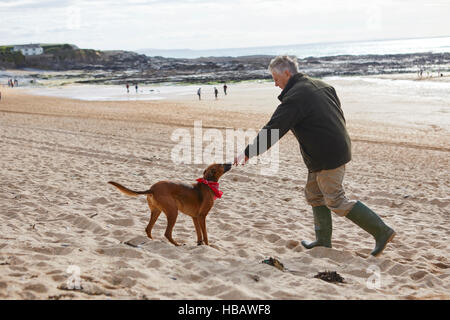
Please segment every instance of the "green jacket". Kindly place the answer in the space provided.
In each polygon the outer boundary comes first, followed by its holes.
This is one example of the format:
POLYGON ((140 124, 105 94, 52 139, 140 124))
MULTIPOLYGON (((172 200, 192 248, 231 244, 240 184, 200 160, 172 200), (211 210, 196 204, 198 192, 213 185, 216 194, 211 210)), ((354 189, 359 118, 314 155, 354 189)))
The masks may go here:
POLYGON ((310 172, 333 169, 345 164, 351 160, 351 142, 346 127, 344 115, 334 88, 319 79, 314 79, 300 73, 292 76, 278 98, 281 102, 266 125, 261 130, 253 142, 246 147, 245 154, 249 158, 264 153, 290 130, 292 131, 299 143, 302 156, 305 163, 310 172), (271 129, 278 129, 278 136, 272 134, 271 129))

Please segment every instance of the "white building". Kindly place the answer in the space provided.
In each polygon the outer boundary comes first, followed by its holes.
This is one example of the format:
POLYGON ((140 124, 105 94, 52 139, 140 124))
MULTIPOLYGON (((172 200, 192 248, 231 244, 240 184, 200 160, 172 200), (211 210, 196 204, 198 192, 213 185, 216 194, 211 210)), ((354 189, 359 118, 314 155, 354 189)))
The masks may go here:
POLYGON ((38 55, 42 54, 44 50, 43 49, 39 44, 30 44, 26 45, 15 45, 13 49, 14 52, 21 51, 24 56, 34 55, 38 55))

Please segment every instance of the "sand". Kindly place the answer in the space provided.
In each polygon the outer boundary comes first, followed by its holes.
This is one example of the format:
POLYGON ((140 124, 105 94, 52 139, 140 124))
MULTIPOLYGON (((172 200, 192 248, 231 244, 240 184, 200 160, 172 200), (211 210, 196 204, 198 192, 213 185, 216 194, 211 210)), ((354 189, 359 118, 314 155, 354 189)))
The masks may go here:
POLYGON ((1 182, 0 189, 0 299, 450 299, 450 293, 450 198, 449 159, 450 101, 434 95, 423 95, 419 92, 389 93, 385 84, 368 85, 357 79, 330 80, 336 87, 341 99, 353 145, 353 159, 348 165, 344 184, 349 198, 362 200, 397 231, 397 236, 379 258, 369 256, 374 244, 372 237, 345 218, 333 215, 333 248, 304 249, 299 241, 314 239, 312 212, 303 195, 307 171, 301 159, 297 142, 290 132, 280 141, 279 171, 273 175, 260 174, 263 163, 236 167, 219 180, 224 196, 216 202, 207 219, 210 246, 197 246, 193 222, 187 215, 180 214, 174 229, 174 238, 185 245, 176 248, 163 237, 167 219, 162 214, 153 230, 154 240, 146 238, 144 230, 150 216, 145 197, 127 197, 108 184, 110 179, 135 189, 143 190, 159 180, 175 180, 193 184, 208 164, 175 164, 170 154, 177 142, 170 140, 174 131, 181 128, 193 132, 194 121, 201 120, 205 130, 213 128, 223 133, 228 128, 256 130, 265 123, 276 106, 279 90, 270 83, 246 83, 229 85, 229 95, 216 101, 207 89, 201 102, 195 96, 175 96, 163 101, 93 102, 30 95, 26 90, 1 88, 0 119, 1 182), (324 271, 335 271, 344 278, 344 283, 328 283, 313 276, 324 271), (278 259, 285 267, 284 271, 261 262, 271 257, 278 259))

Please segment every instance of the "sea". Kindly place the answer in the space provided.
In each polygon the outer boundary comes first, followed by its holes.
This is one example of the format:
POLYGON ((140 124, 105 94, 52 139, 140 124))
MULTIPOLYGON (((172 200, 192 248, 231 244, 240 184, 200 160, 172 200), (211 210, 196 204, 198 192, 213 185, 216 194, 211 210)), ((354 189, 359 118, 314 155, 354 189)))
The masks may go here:
POLYGON ((136 50, 136 52, 150 56, 160 56, 176 58, 222 57, 230 57, 260 55, 279 55, 281 54, 294 55, 298 58, 331 56, 344 55, 375 55, 398 54, 417 53, 428 52, 437 53, 450 52, 450 36, 445 37, 420 38, 408 39, 399 39, 379 40, 340 42, 317 43, 256 47, 215 49, 198 50, 184 49, 169 50, 163 49, 144 49, 136 50))
MULTIPOLYGON (((152 56, 159 55, 178 58, 194 58, 204 56, 232 56, 273 55, 284 54, 295 55, 299 58, 342 55, 376 55, 430 52, 437 53, 450 52, 450 37, 436 37, 434 38, 426 38, 349 42, 308 44, 251 48, 222 49, 206 50, 171 50, 148 53, 152 56)), ((28 80, 24 74, 13 70, 0 71, 0 86, 6 86, 8 78, 18 78, 21 84, 20 89, 24 89, 33 94, 68 98, 92 101, 127 101, 175 99, 189 97, 196 100, 197 85, 180 85, 168 83, 149 85, 140 85, 137 92, 132 86, 128 93, 124 86, 112 85, 56 85, 48 81, 43 81, 37 85, 30 85, 28 80)), ((440 83, 425 81, 378 79, 363 76, 359 77, 328 77, 327 81, 344 82, 348 85, 355 85, 369 86, 374 90, 379 90, 380 94, 401 94, 405 92, 414 93, 418 96, 437 100, 448 108, 450 99, 450 82, 444 82, 440 83)), ((213 93, 213 85, 202 85, 202 91, 213 93)), ((37 71, 45 73, 49 71, 37 71)), ((260 81, 263 86, 264 81, 260 81)))

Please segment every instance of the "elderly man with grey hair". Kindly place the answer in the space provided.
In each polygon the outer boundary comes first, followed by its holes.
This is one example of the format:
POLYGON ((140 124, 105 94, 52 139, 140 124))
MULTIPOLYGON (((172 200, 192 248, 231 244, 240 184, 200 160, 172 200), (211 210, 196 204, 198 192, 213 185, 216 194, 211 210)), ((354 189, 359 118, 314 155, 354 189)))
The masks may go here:
POLYGON ((343 184, 345 169, 345 164, 351 160, 351 143, 341 105, 334 88, 323 81, 309 77, 299 72, 297 60, 288 56, 278 56, 270 62, 269 68, 275 83, 282 91, 278 98, 281 102, 266 125, 262 129, 253 142, 247 146, 243 152, 234 158, 234 165, 244 164, 252 157, 263 153, 278 141, 271 136, 272 130, 278 130, 278 135, 273 136, 281 139, 290 129, 298 140, 303 159, 308 169, 308 174, 305 190, 306 199, 313 211, 316 240, 310 243, 302 240, 302 245, 308 249, 319 246, 331 247, 332 224, 331 211, 350 220, 370 234, 375 238, 375 247, 371 254, 378 257, 395 235, 395 231, 385 224, 377 214, 361 202, 348 199, 345 195, 343 184))

